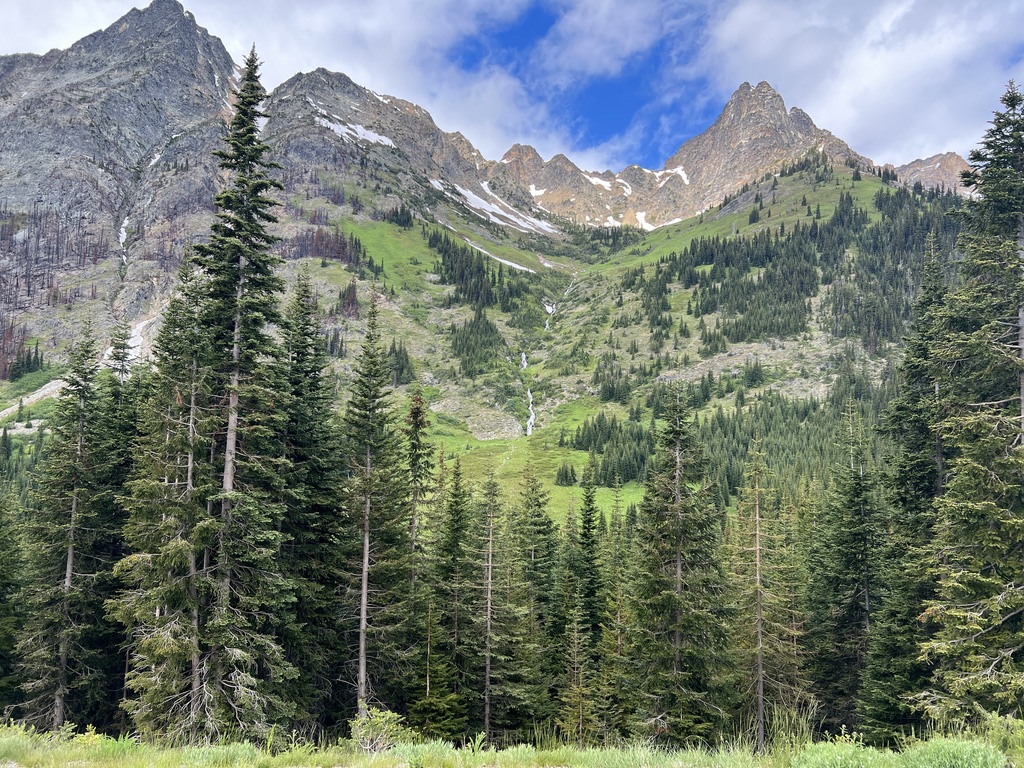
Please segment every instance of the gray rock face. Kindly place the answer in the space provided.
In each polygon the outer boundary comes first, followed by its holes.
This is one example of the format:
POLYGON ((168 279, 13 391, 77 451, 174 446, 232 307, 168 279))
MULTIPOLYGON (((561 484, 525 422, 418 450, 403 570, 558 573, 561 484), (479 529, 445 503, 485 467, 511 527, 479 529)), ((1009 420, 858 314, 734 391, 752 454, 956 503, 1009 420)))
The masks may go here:
POLYGON ((695 215, 722 201, 724 196, 737 192, 744 184, 778 168, 785 163, 797 161, 812 151, 824 151, 836 162, 852 161, 865 168, 873 164, 827 131, 818 129, 807 114, 795 107, 787 112, 782 97, 764 81, 754 88, 745 83, 736 91, 717 120, 708 130, 683 144, 658 172, 631 165, 616 175, 608 171, 596 174, 584 173, 561 155, 544 164, 531 148, 515 147, 504 158, 522 184, 534 190, 535 199, 546 209, 582 223, 611 225, 629 224, 650 228, 695 215))
POLYGON ((125 216, 136 225, 178 215, 210 182, 200 181, 198 172, 188 182, 159 178, 172 164, 209 167, 208 151, 222 131, 235 67, 222 43, 197 25, 193 17, 173 0, 157 0, 144 11, 134 10, 106 29, 93 33, 64 51, 53 51, 43 57, 21 56, 0 58, 0 119, 5 127, 0 137, 0 190, 11 206, 28 200, 87 214, 117 233, 125 216))
MULTIPOLYGON (((177 0, 157 0, 63 50, 0 57, 0 326, 13 313, 70 301, 83 290, 80 275, 90 269, 109 278, 117 268, 123 279, 107 295, 113 313, 130 321, 160 305, 185 247, 208 232, 219 173, 214 156, 230 116, 236 68, 221 41, 207 32, 177 0)), ((264 136, 281 166, 288 196, 313 198, 332 188, 372 188, 378 199, 428 209, 441 220, 452 210, 475 213, 484 227, 557 234, 548 214, 591 226, 630 224, 650 229, 706 210, 748 182, 812 151, 825 151, 835 161, 871 164, 796 108, 787 111, 781 96, 765 83, 740 86, 714 125, 685 144, 657 172, 632 165, 618 172, 584 172, 562 154, 545 162, 533 148, 515 144, 500 161, 486 160, 462 134, 442 131, 423 108, 402 99, 373 93, 344 75, 320 69, 293 77, 267 96, 264 136)), ((312 224, 296 210, 280 227, 286 237, 312 224)), ((902 179, 932 184, 926 165, 898 170, 902 179)), ((957 159, 945 156, 932 163, 948 174, 958 172, 957 159)))
POLYGON ((273 91, 264 107, 270 116, 264 135, 285 163, 324 162, 336 155, 351 162, 363 157, 371 157, 399 168, 402 172, 428 179, 442 179, 455 183, 470 183, 487 179, 487 170, 496 164, 486 160, 461 134, 442 132, 427 112, 416 105, 395 97, 379 95, 355 83, 344 74, 331 72, 321 68, 311 73, 296 75, 273 91))
POLYGON ((920 159, 895 168, 899 181, 908 186, 912 186, 919 182, 926 188, 941 188, 957 191, 961 194, 967 194, 968 190, 961 186, 961 174, 970 168, 965 159, 953 151, 923 159, 920 159))

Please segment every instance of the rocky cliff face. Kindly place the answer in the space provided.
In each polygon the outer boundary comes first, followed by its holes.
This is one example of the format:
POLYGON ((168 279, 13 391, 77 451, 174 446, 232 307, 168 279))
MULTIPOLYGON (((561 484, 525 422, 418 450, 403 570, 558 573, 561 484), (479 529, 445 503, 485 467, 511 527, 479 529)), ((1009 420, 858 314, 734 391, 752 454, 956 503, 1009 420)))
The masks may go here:
POLYGON ((273 91, 264 107, 270 116, 264 134, 280 158, 290 163, 324 162, 340 153, 339 162, 356 162, 363 156, 402 167, 401 171, 430 179, 444 179, 460 184, 486 175, 485 169, 493 166, 461 134, 442 132, 427 112, 416 105, 398 98, 380 95, 360 86, 343 74, 318 69, 311 73, 296 75, 273 91))
MULTIPOLYGON (((133 10, 109 27, 91 34, 64 51, 0 58, 0 203, 10 224, 0 232, 0 304, 21 310, 45 302, 72 300, 82 290, 66 271, 109 262, 120 263, 120 268, 148 270, 149 264, 172 260, 170 250, 181 251, 211 210, 217 169, 211 153, 218 145, 229 115, 235 66, 220 40, 198 26, 193 16, 174 0, 155 0, 146 10, 133 10)), ((117 315, 136 316, 154 286, 148 278, 130 282, 111 305, 117 315)))
POLYGON ((963 157, 956 153, 949 152, 924 159, 920 159, 894 169, 901 183, 911 186, 919 182, 924 188, 943 188, 949 190, 956 190, 963 195, 968 192, 961 184, 961 174, 969 169, 969 165, 963 157))
MULTIPOLYGON (((85 289, 75 270, 105 266, 125 278, 110 291, 113 313, 130 319, 156 304, 173 280, 174 267, 189 244, 207 233, 218 174, 214 156, 230 114, 236 67, 219 39, 209 34, 177 0, 157 0, 61 51, 0 57, 0 316, 74 298, 85 289)), ((716 204, 752 180, 818 150, 836 162, 872 165, 797 109, 789 109, 768 83, 741 85, 711 128, 682 145, 660 171, 630 166, 617 173, 583 171, 562 154, 545 162, 533 148, 516 144, 499 162, 484 158, 462 134, 442 131, 427 112, 406 100, 374 93, 341 74, 320 69, 295 76, 268 95, 264 135, 281 167, 288 200, 313 199, 346 187, 351 195, 368 188, 380 205, 404 204, 444 221, 448 215, 468 215, 483 228, 556 236, 561 218, 592 226, 632 225, 649 229, 688 217, 716 204)), ((897 169, 903 182, 951 185, 965 163, 949 154, 897 169)), ((286 237, 314 224, 299 204, 281 224, 286 237)))
POLYGON ((683 144, 657 172, 633 165, 618 173, 584 173, 561 155, 545 164, 532 148, 514 147, 504 158, 514 176, 531 191, 538 204, 558 215, 591 225, 631 224, 649 229, 698 214, 740 189, 744 184, 814 151, 824 152, 835 162, 851 162, 866 168, 873 164, 830 133, 816 127, 808 115, 795 107, 787 112, 782 97, 764 81, 754 88, 745 83, 736 91, 715 123, 706 131, 683 144))
POLYGON ((144 11, 133 10, 116 23, 77 42, 65 51, 53 51, 44 56, 21 56, 0 58, 0 119, 5 127, 0 137, 0 196, 13 206, 29 201, 83 214, 115 235, 126 218, 132 231, 195 207, 213 186, 209 151, 216 143, 228 114, 234 65, 220 40, 208 34, 176 0, 157 0, 144 11), (196 172, 183 176, 173 172, 187 166, 196 172))

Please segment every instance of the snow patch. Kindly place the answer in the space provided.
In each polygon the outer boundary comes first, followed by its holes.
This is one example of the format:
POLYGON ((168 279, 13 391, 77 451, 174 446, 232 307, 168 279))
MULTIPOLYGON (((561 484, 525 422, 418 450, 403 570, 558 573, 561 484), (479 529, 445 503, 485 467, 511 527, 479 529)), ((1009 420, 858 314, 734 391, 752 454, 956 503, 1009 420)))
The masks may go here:
POLYGON ((612 184, 608 181, 595 176, 591 176, 583 174, 586 179, 596 186, 600 186, 610 192, 612 189, 612 184))
POLYGON ((533 197, 538 197, 546 193, 546 189, 537 189, 535 185, 531 184, 529 189, 530 193, 533 197))
MULTIPOLYGON (((345 139, 351 141, 356 141, 360 140, 383 145, 393 148, 396 146, 390 138, 374 132, 358 124, 352 125, 342 122, 336 122, 323 118, 316 118, 317 123, 345 139)), ((338 118, 333 114, 331 117, 338 118)))
POLYGON ((475 249, 479 251, 490 258, 514 269, 535 274, 536 271, 505 259, 495 256, 482 248, 468 238, 464 238, 465 242, 475 249))
POLYGON ((628 197, 628 196, 632 195, 632 189, 630 184, 624 180, 617 178, 616 181, 624 187, 624 195, 628 197))
POLYGON ((649 232, 654 230, 656 227, 652 224, 646 221, 646 211, 642 211, 636 213, 637 222, 639 227, 645 231, 649 232))
POLYGON ((677 166, 677 167, 660 171, 654 172, 654 175, 658 178, 659 182, 658 188, 660 189, 673 175, 678 176, 683 180, 684 184, 689 185, 690 181, 685 171, 682 166, 677 166))
POLYGON ((548 223, 519 212, 491 191, 487 182, 481 182, 481 187, 497 204, 488 201, 468 189, 455 185, 455 189, 463 196, 469 206, 493 222, 501 225, 510 227, 524 233, 537 232, 556 233, 556 229, 548 223))
POLYGON ((121 256, 122 264, 127 265, 127 252, 125 246, 127 235, 128 218, 126 217, 123 221, 120 228, 118 237, 121 250, 121 256))

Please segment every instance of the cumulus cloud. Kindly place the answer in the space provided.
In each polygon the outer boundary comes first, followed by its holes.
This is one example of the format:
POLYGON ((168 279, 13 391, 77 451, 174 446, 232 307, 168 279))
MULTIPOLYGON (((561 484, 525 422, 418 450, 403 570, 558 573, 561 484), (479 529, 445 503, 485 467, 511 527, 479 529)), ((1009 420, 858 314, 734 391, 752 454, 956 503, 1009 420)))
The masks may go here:
POLYGON ((672 8, 671 0, 633 0, 628 5, 616 0, 562 0, 554 5, 559 18, 549 32, 536 46, 529 57, 536 80, 550 86, 565 88, 577 82, 580 77, 616 76, 630 59, 649 50, 658 43, 664 33, 663 21, 672 8))
POLYGON ((744 81, 768 80, 790 104, 806 110, 820 127, 828 129, 877 162, 903 162, 949 150, 965 153, 979 140, 1008 80, 1021 75, 1020 49, 1024 24, 1024 2, 992 3, 979 0, 913 0, 849 3, 844 0, 823 0, 811 8, 796 0, 739 0, 710 22, 705 43, 698 60, 715 90, 722 94, 744 81))

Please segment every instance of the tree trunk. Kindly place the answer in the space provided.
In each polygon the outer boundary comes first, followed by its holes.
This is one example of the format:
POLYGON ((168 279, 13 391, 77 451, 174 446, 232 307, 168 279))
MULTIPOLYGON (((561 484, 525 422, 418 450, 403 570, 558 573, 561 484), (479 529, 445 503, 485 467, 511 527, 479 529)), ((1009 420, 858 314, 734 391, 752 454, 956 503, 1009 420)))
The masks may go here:
POLYGON ((484 681, 483 730, 486 738, 490 739, 491 687, 492 663, 492 630, 493 608, 493 561, 494 539, 494 511, 493 506, 487 510, 488 525, 487 536, 487 546, 485 556, 485 614, 484 681))
POLYGON ((761 570, 761 521, 759 477, 755 477, 754 498, 755 530, 755 567, 756 613, 755 621, 756 631, 756 749, 759 754, 763 754, 765 750, 765 694, 764 690, 765 674, 764 661, 763 588, 761 570))
MULTIPOLYGON (((1020 433, 1018 437, 1018 443, 1024 443, 1024 306, 1018 306, 1018 336, 1017 340, 1018 350, 1018 358, 1022 361, 1022 366, 1018 375, 1019 381, 1020 409, 1020 433)), ((1018 227, 1017 239, 1018 253, 1018 260, 1021 266, 1022 272, 1024 272, 1024 216, 1022 216, 1018 227)))
POLYGON ((357 704, 357 715, 361 720, 367 716, 367 699, 368 691, 367 668, 368 595, 369 587, 371 498, 370 487, 372 468, 371 448, 367 445, 364 469, 365 473, 364 480, 364 507, 362 525, 362 558, 358 638, 357 704))

